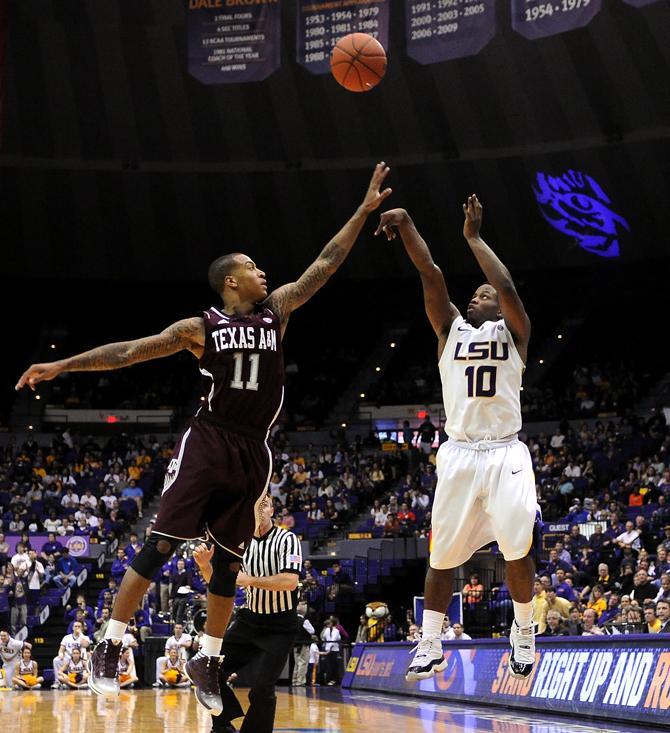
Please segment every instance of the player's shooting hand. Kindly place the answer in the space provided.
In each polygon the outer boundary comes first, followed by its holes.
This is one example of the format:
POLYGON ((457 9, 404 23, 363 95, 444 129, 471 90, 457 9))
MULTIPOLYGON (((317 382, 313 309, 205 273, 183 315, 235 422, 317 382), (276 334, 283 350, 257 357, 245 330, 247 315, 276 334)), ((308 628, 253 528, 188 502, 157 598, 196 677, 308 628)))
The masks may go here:
POLYGON ((466 239, 478 237, 481 227, 483 215, 483 207, 475 193, 468 197, 467 201, 463 206, 465 218, 463 233, 466 239))
POLYGON ((390 241, 396 238, 396 234, 395 229, 408 219, 408 214, 406 210, 401 208, 397 208, 385 212, 381 214, 380 221, 375 233, 375 237, 383 231, 389 241, 390 241))
POLYGON ((204 570, 210 566, 214 551, 214 547, 213 543, 209 548, 205 543, 201 543, 193 552, 193 557, 196 563, 201 570, 204 570))
POLYGON ((391 187, 380 191, 382 185, 391 169, 382 161, 376 165, 365 197, 361 205, 361 209, 367 214, 377 209, 380 205, 392 192, 391 187))
POLYGON ((19 390, 27 384, 34 392, 35 385, 43 381, 47 381, 52 380, 63 371, 60 361, 48 363, 36 364, 32 365, 24 372, 15 386, 15 390, 19 390))

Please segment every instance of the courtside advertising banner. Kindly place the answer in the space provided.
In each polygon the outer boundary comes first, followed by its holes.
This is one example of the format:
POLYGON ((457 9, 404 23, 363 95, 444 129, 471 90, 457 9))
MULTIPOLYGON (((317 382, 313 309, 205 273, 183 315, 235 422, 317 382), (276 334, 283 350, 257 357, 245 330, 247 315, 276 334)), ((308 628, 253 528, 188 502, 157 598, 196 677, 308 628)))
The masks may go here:
POLYGON ((190 74, 205 85, 262 81, 280 66, 281 21, 279 0, 251 0, 247 2, 231 4, 225 0, 187 0, 188 24, 188 69, 190 74))
POLYGON ((430 64, 474 55, 484 48, 496 34, 495 0, 483 0, 476 2, 469 0, 406 0, 405 5, 407 55, 421 64, 430 64))
POLYGON ((601 11, 601 0, 554 0, 550 2, 539 0, 512 0, 512 23, 514 30, 529 39, 537 39, 570 31, 587 25, 601 11))
POLYGON ((297 62, 313 74, 324 74, 330 72, 330 55, 333 47, 339 39, 352 33, 361 32, 372 36, 378 40, 384 48, 388 49, 389 7, 389 0, 300 0, 297 4, 297 62))
POLYGON ((535 669, 527 680, 514 679, 508 674, 509 640, 482 640, 467 642, 443 642, 447 668, 432 678, 414 683, 406 682, 404 677, 410 659, 408 643, 356 644, 345 675, 342 686, 358 689, 390 692, 434 698, 495 704, 541 711, 588 715, 621 721, 637 721, 670 727, 670 635, 618 635, 605 637, 567 637, 537 640, 535 669))

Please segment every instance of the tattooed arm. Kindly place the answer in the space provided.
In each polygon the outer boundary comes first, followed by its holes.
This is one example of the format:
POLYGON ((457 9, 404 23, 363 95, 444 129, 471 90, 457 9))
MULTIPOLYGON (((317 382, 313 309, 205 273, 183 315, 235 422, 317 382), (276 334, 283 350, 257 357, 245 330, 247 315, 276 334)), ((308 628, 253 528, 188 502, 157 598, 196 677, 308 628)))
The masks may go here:
POLYGON ((340 266, 351 250, 369 214, 377 208, 391 193, 391 188, 380 192, 380 187, 390 170, 382 161, 375 168, 365 198, 353 216, 325 247, 315 261, 311 264, 297 281, 281 286, 271 293, 264 303, 279 316, 282 326, 282 335, 291 312, 305 303, 321 288, 340 266))
POLYGON ((17 391, 27 384, 33 391, 37 383, 53 379, 61 373, 73 371, 94 371, 119 369, 133 364, 170 355, 182 350, 190 350, 198 359, 202 354, 205 336, 203 318, 195 317, 176 322, 158 334, 130 341, 107 344, 59 361, 32 365, 22 375, 15 387, 17 391))

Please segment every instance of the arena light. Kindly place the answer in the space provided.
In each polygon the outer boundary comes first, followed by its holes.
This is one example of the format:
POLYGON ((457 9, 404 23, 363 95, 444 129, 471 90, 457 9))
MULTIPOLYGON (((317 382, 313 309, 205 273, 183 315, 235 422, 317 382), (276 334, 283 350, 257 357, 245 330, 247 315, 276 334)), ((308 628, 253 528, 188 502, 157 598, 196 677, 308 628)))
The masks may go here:
POLYGON ((41 396, 39 395, 35 395, 35 399, 38 400, 42 399, 41 398, 41 396))
POLYGON ((378 367, 375 367, 375 371, 378 372, 382 371, 380 366, 376 366, 378 367))
POLYGON ((28 430, 33 430, 33 425, 28 425, 28 429, 27 427, 28 430))
POLYGON ((562 334, 558 334, 557 337, 558 340, 560 340, 564 337, 563 336, 562 334))
POLYGON ((50 343, 50 348, 52 349, 56 349, 56 344, 52 343, 51 345, 50 343))
POLYGON ((396 347, 396 343, 394 342, 390 342, 390 348, 394 348, 396 347))
POLYGON ((543 365, 544 364, 544 360, 542 359, 540 359, 539 362, 540 365, 543 365))
POLYGON ((366 393, 361 392, 359 395, 360 398, 363 399, 364 399, 366 395, 364 394, 366 393))
POLYGON ((347 426, 347 424, 343 422, 342 424, 341 422, 341 427, 344 428, 348 427, 347 426))

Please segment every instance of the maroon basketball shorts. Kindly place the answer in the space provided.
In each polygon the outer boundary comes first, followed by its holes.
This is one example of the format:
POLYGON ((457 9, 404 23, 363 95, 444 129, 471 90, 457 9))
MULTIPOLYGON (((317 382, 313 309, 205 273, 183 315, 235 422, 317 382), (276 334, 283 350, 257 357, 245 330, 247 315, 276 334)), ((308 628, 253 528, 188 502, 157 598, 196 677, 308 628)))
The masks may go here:
POLYGON ((199 419, 194 419, 179 439, 165 475, 164 486, 154 532, 181 540, 212 539, 224 549, 237 556, 242 557, 257 525, 257 513, 259 505, 265 495, 271 474, 272 460, 270 451, 264 440, 235 433, 199 419))

